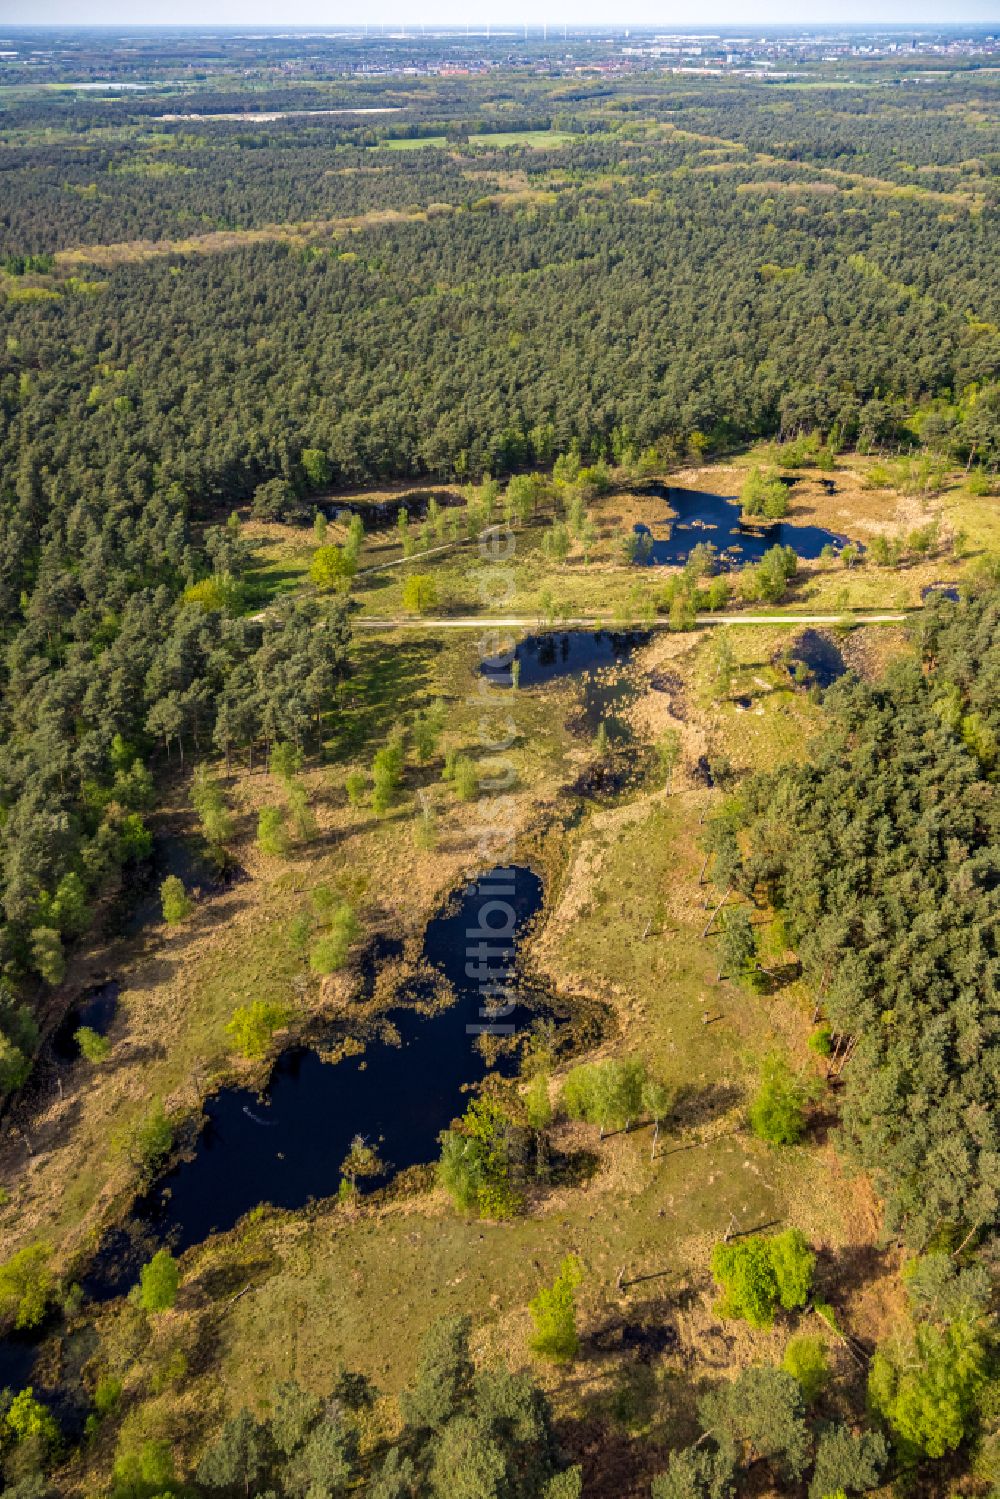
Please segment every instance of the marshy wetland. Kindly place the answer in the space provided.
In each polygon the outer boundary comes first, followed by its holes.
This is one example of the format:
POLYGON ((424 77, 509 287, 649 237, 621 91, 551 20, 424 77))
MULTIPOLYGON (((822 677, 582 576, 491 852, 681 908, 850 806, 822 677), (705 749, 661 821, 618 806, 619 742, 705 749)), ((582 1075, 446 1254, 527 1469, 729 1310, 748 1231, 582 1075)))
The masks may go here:
MULTIPOLYGON (((586 1244, 597 1273, 587 1301, 589 1322, 616 1316, 616 1277, 665 1274, 662 1243, 648 1231, 650 1216, 674 1222, 667 1266, 698 1298, 697 1244, 722 1203, 748 1228, 787 1218, 844 1245, 857 1242, 857 1213, 872 1214, 852 1188, 838 1205, 822 1150, 781 1166, 738 1123, 755 1061, 773 1044, 802 1049, 807 1029, 794 982, 769 1001, 766 1025, 718 978, 698 830, 723 791, 712 783, 716 761, 743 772, 799 756, 822 711, 814 694, 850 669, 869 675, 903 646, 890 627, 837 633, 821 626, 726 631, 733 657, 727 684, 717 682, 717 633, 667 631, 635 605, 636 570, 609 559, 549 566, 552 579, 583 572, 593 601, 628 583, 632 620, 587 631, 542 620, 482 655, 478 640, 395 627, 356 639, 339 730, 320 764, 301 770, 317 820, 309 840, 274 858, 254 846, 260 808, 283 799, 280 778, 243 767, 226 784, 239 832, 230 849, 238 880, 213 878, 195 830, 172 813, 171 838, 156 841, 157 877, 172 872, 199 898, 180 928, 161 927, 142 879, 117 897, 109 944, 94 950, 104 974, 71 1010, 52 1042, 60 1086, 8 1129, 5 1157, 29 1215, 53 1212, 91 1316, 113 1346, 121 1303, 151 1255, 164 1245, 179 1257, 185 1284, 210 1286, 220 1265, 247 1263, 245 1285, 228 1272, 219 1283, 241 1293, 224 1354, 228 1377, 254 1388, 254 1300, 284 1295, 281 1246, 301 1219, 314 1266, 368 1253, 372 1228, 391 1236, 399 1214, 424 1223, 436 1256, 463 1255, 464 1228, 445 1225, 432 1169, 440 1136, 489 1076, 510 1088, 538 1040, 554 1044, 553 1020, 597 1005, 559 1067, 620 1037, 677 1090, 671 1145, 661 1161, 647 1159, 648 1128, 582 1150, 574 1125, 560 1124, 549 1147, 565 1163, 558 1186, 531 1189, 528 1217, 488 1232, 500 1261, 482 1288, 510 1279, 487 1318, 501 1347, 515 1337, 526 1253, 548 1266, 569 1246, 586 1244), (516 873, 518 982, 526 986, 509 1018, 515 1037, 483 1048, 467 1028, 479 1001, 464 969, 475 867, 475 801, 459 800, 440 771, 450 744, 460 754, 475 722, 477 679, 504 703, 516 724, 505 813, 525 866, 516 873), (345 769, 363 762, 374 731, 445 703, 444 732, 428 765, 410 750, 397 807, 378 817, 343 794, 345 769), (316 981, 288 935, 318 888, 331 884, 374 935, 344 971, 316 981), (141 1122, 154 1092, 181 1118, 173 1162, 137 1190, 120 1142, 130 1120, 141 1122), (265 1062, 239 1062, 224 1029, 239 996, 283 1002, 282 1023, 265 1062), (357 1138, 376 1149, 377 1168, 341 1206, 344 1161, 357 1138), (82 1025, 111 1040, 108 1062, 87 1063, 74 1038, 82 1025), (166 1037, 179 1026, 196 1044, 181 1069, 166 1037), (664 735, 678 744, 667 780, 656 756, 664 735), (420 823, 433 825, 431 847, 420 848, 420 823), (333 1233, 320 1252, 320 1224, 333 1233)), ((5 1369, 66 1411, 86 1403, 80 1372, 52 1353, 79 1323, 69 1318, 1 1346, 5 1369)), ((685 1358, 702 1337, 700 1316, 680 1322, 655 1359, 685 1358)), ((294 528, 270 529, 256 543, 264 572, 297 541, 294 528)), ((289 1372, 320 1356, 328 1315, 315 1317, 289 1372)), ((540 521, 524 530, 518 587, 531 586, 540 521)), ((595 1396, 614 1375, 604 1341, 596 1340, 590 1374, 595 1396)), ((405 566, 429 568, 445 590, 457 558, 448 550, 405 566)), ((364 1365, 366 1349, 345 1335, 344 1310, 336 1313, 337 1347, 364 1365)), ((369 531, 362 560, 384 557, 388 531, 382 522, 369 531)), ((193 1331, 216 1303, 199 1292, 183 1315, 193 1331)), ((613 494, 594 508, 613 535, 621 500, 613 494)), ((630 1315, 650 1316, 660 1302, 630 1293, 630 1315)), ((407 1253, 405 1273, 419 1292, 426 1266, 407 1253)), ((495 757, 468 749, 480 779, 495 757)), ((418 1295, 407 1314, 414 1331, 424 1324, 418 1295)), ((468 570, 476 560, 460 540, 456 551, 468 570)))
MULTIPOLYGON (((435 806, 436 842, 426 853, 414 846, 405 809, 376 820, 343 798, 343 769, 305 769, 319 824, 314 842, 277 861, 256 851, 251 832, 259 807, 274 800, 280 784, 259 771, 234 777, 229 794, 246 834, 233 848, 244 879, 230 884, 203 879, 194 915, 177 931, 150 924, 148 895, 139 881, 102 959, 122 961, 122 973, 87 992, 61 1026, 53 1048, 63 1070, 60 1095, 7 1139, 13 1162, 29 1137, 34 1154, 15 1167, 31 1196, 76 1175, 77 1201, 65 1204, 66 1245, 92 1312, 103 1326, 157 1247, 170 1246, 195 1284, 207 1267, 288 1228, 305 1207, 308 1221, 336 1223, 337 1253, 404 1207, 439 1223, 440 1200, 429 1173, 439 1134, 463 1109, 486 1074, 514 1078, 524 1045, 583 997, 608 1017, 585 1028, 589 1047, 625 1027, 651 1062, 687 1086, 694 1066, 726 1115, 739 1095, 740 1053, 750 1036, 739 1010, 689 1007, 691 940, 705 922, 697 875, 697 824, 708 796, 697 764, 714 734, 731 749, 738 685, 746 682, 757 706, 753 760, 795 740, 816 708, 772 661, 788 643, 784 631, 734 638, 740 658, 730 706, 711 730, 700 675, 711 641, 640 629, 572 631, 542 628, 515 642, 518 686, 503 681, 503 658, 481 658, 467 637, 430 644, 418 633, 359 639, 346 710, 352 748, 378 712, 444 699, 450 706, 445 740, 461 743, 472 709, 462 705, 478 675, 507 697, 518 724, 516 788, 509 794, 517 844, 544 875, 549 894, 542 910, 542 877, 523 867, 515 877, 518 924, 530 941, 524 999, 510 1016, 518 1045, 483 1051, 467 1029, 479 1003, 464 971, 470 888, 460 879, 474 845, 469 810, 416 762, 405 776, 435 806), (314 886, 332 877, 379 932, 372 958, 305 991, 286 930, 314 886), (121 1115, 142 1119, 152 1086, 193 1110, 177 1141, 182 1158, 130 1201, 127 1163, 113 1143, 103 1162, 86 1162, 88 1139, 115 1140, 121 1115), (243 1083, 222 1031, 244 972, 249 997, 299 992, 293 1026, 301 1033, 243 1083), (214 1037, 214 1061, 187 1079, 172 1068, 160 1026, 180 1024, 214 1037), (357 1135, 376 1146, 384 1170, 365 1180, 355 1207, 335 1208, 345 1154, 357 1135), (668 796, 651 757, 651 746, 666 727, 680 734, 684 746, 668 796), (113 1040, 109 1063, 87 1064, 73 1038, 82 1024, 113 1040), (629 849, 653 839, 663 875, 636 886, 629 849), (666 1028, 648 1006, 674 964, 663 961, 685 929, 680 970, 667 980, 666 1028), (629 776, 589 775, 607 755, 627 757, 629 776), (105 1163, 119 1194, 111 1223, 106 1218, 105 1163), (626 942, 614 955, 602 947, 614 931, 626 942), (200 1103, 215 1068, 222 1082, 200 1103), (602 724, 608 729, 608 749, 594 746, 602 724), (88 1238, 74 1228, 82 1208, 88 1238), (345 884, 344 867, 365 871, 345 884)), ((651 1189, 664 1203, 678 1188, 694 1223, 705 1205, 682 1152, 672 1167, 644 1165, 633 1187, 641 1193, 608 1241, 638 1275, 658 1252, 641 1231, 640 1205, 651 1189)), ((49 1351, 60 1328, 42 1328, 41 1342, 9 1341, 2 1348, 7 1366, 56 1402, 80 1398, 79 1376, 61 1374, 49 1351)), ((609 1141, 585 1196, 617 1191, 646 1155, 641 1137, 609 1141)), ((698 1085, 678 1116, 682 1137, 724 1164, 698 1085)), ((551 1212, 543 1192, 516 1236, 541 1234, 533 1253, 541 1253, 551 1212)), ((193 830, 183 859, 160 853, 161 868, 204 871, 193 830)), ((552 1148, 572 1160, 580 1148, 570 1133, 552 1148)), ((753 1192, 738 1211, 766 1220, 753 1192)), ((703 981, 715 989, 707 943, 703 981)))

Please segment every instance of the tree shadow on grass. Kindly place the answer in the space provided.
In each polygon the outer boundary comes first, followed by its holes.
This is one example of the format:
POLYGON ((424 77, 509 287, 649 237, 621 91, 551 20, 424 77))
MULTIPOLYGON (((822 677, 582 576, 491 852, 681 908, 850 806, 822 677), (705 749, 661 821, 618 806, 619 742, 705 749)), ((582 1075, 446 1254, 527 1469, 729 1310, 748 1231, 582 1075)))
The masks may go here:
MULTIPOLYGON (((574 1414, 557 1422, 558 1442, 570 1461, 582 1463, 584 1474, 583 1493, 603 1499, 620 1499, 624 1495, 648 1495, 652 1478, 666 1469, 668 1450, 697 1440, 701 1429, 697 1414, 699 1387, 675 1366, 657 1366, 657 1353, 648 1358, 627 1348, 620 1329, 627 1324, 598 1329, 597 1338, 606 1342, 604 1347, 591 1346, 578 1367, 569 1376, 572 1398, 564 1403, 574 1414), (605 1378, 595 1388, 595 1374, 600 1375, 603 1363, 605 1378)), ((656 1313, 649 1314, 652 1327, 656 1325, 656 1313)), ((662 1357, 671 1358, 670 1349, 662 1357)))
POLYGON ((363 837, 380 829, 395 824, 398 831, 403 832, 409 827, 417 807, 411 802, 404 800, 405 788, 400 791, 400 800, 396 802, 381 816, 372 813, 370 807, 357 808, 357 814, 368 813, 363 821, 356 821, 345 827, 327 829, 318 833, 306 842, 292 847, 284 857, 288 863, 310 866, 315 863, 317 852, 330 852, 353 839, 363 837))
POLYGON ((802 971, 801 964, 796 960, 776 965, 766 970, 760 969, 757 976, 758 992, 763 996, 773 996, 789 985, 797 981, 801 976, 802 971))
POLYGON ((72 1139, 80 1125, 82 1113, 82 1087, 72 1082, 68 1088, 63 1074, 64 1100, 57 1108, 53 1108, 53 1093, 56 1075, 54 1070, 33 1080, 31 1095, 22 1095, 6 1118, 0 1168, 6 1181, 13 1181, 38 1158, 46 1155, 72 1139))
POLYGON ((365 594, 381 592, 389 588, 392 584, 400 581, 406 575, 404 569, 388 567, 385 562, 372 564, 372 570, 359 573, 358 581, 365 594))
POLYGON ((667 1454, 646 1442, 640 1442, 626 1429, 615 1429, 608 1417, 607 1399, 600 1403, 592 1396, 582 1401, 582 1414, 559 1422, 557 1429, 560 1446, 574 1463, 579 1463, 583 1470, 583 1493, 596 1499, 621 1499, 625 1495, 648 1495, 652 1478, 666 1468, 667 1454))
POLYGON ((831 1142, 840 1124, 840 1118, 836 1110, 819 1107, 814 1109, 809 1113, 807 1134, 810 1143, 820 1146, 824 1146, 831 1142))
POLYGON ((893 1273, 892 1258, 894 1251, 881 1248, 872 1242, 857 1242, 832 1249, 822 1246, 818 1249, 815 1277, 817 1289, 823 1298, 832 1300, 835 1305, 846 1297, 856 1296, 893 1273))
POLYGON ((244 614, 254 614, 271 605, 281 595, 301 584, 304 570, 300 567, 270 567, 265 564, 258 569, 252 569, 247 575, 244 585, 244 614))
POLYGON ((242 1259, 235 1259, 212 1266, 184 1288, 183 1303, 195 1306, 215 1305, 223 1309, 230 1304, 249 1287, 256 1288, 281 1268, 281 1261, 275 1253, 242 1259))
POLYGON ((656 1358, 677 1352, 681 1342, 672 1318, 675 1309, 663 1299, 630 1306, 627 1314, 610 1320, 589 1333, 582 1342, 583 1357, 612 1354, 621 1357, 630 1357, 639 1363, 647 1363, 656 1358))
MULTIPOLYGON (((129 992, 135 992, 156 987, 167 980, 174 971, 186 962, 188 949, 214 929, 229 926, 238 912, 251 904, 249 894, 241 894, 223 902, 207 901, 197 904, 192 915, 184 924, 166 928, 160 921, 146 933, 142 964, 129 979, 129 992)), ((231 890, 224 893, 232 896, 231 890)))
POLYGON ((742 1089, 731 1083, 723 1082, 710 1083, 707 1087, 697 1088, 691 1086, 681 1087, 673 1112, 673 1116, 685 1130, 703 1127, 725 1116, 744 1099, 745 1095, 742 1089))
POLYGON ((166 1046, 158 1041, 142 1044, 131 1044, 126 1041, 114 1048, 106 1061, 101 1064, 102 1073, 111 1076, 138 1066, 144 1066, 156 1061, 162 1061, 168 1054, 166 1046))
POLYGON ((553 1186, 581 1186, 592 1180, 600 1170, 601 1159, 597 1152, 585 1148, 570 1152, 559 1153, 552 1159, 550 1181, 553 1186))
POLYGON ((440 646, 433 638, 401 639, 394 636, 391 640, 363 637, 367 644, 363 657, 345 685, 341 703, 331 716, 328 726, 331 731, 327 744, 328 753, 333 760, 347 759, 383 740, 395 724, 404 708, 409 709, 420 692, 426 688, 431 662, 440 652, 440 646))

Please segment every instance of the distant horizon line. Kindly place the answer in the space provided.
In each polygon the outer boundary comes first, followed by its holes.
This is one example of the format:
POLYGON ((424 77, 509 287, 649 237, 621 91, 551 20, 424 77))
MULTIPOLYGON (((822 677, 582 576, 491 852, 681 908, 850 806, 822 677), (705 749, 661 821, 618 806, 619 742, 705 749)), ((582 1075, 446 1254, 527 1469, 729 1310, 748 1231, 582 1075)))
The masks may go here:
POLYGON ((952 31, 967 28, 1000 33, 1000 15, 993 21, 974 18, 927 21, 872 20, 867 22, 826 19, 808 23, 768 21, 752 19, 701 21, 697 25, 642 21, 611 21, 571 22, 559 19, 522 22, 506 17, 493 21, 487 16, 467 23, 408 19, 332 24, 301 20, 272 24, 254 21, 144 22, 119 22, 104 20, 61 22, 0 21, 0 35, 11 32, 114 30, 123 33, 145 31, 167 32, 244 31, 251 27, 254 33, 281 35, 298 32, 320 35, 354 34, 375 29, 410 30, 417 34, 427 29, 464 35, 486 27, 512 30, 513 34, 540 32, 545 28, 575 32, 605 31, 611 36, 634 32, 711 37, 734 29, 809 34, 825 30, 867 33, 877 30, 909 32, 926 31, 952 31))

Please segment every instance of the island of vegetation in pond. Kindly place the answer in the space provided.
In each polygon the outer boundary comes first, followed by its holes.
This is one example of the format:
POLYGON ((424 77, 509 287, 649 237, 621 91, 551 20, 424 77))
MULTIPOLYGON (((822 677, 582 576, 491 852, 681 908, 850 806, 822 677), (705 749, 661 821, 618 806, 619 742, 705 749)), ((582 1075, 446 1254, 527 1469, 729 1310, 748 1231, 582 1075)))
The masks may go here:
POLYGON ((740 503, 722 496, 674 487, 662 487, 658 491, 668 503, 669 513, 663 524, 669 535, 661 536, 642 523, 635 528, 642 539, 639 557, 650 565, 684 566, 697 544, 710 545, 716 553, 718 565, 724 569, 758 561, 774 546, 790 547, 802 559, 816 559, 827 549, 838 553, 847 543, 847 538, 821 527, 784 521, 756 521, 744 519, 740 503))

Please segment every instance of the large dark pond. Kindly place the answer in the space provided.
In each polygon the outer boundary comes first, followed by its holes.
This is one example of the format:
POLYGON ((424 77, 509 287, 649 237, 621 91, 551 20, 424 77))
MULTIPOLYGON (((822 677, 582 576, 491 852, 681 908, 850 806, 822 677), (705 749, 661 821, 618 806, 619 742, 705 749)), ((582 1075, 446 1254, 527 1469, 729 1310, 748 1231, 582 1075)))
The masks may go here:
MULTIPOLYGON (((424 958, 443 972, 456 994, 455 1004, 428 1016, 406 1007, 388 1012, 401 1044, 372 1041, 361 1055, 329 1064, 314 1051, 296 1047, 279 1058, 264 1097, 245 1089, 225 1089, 205 1105, 206 1122, 192 1158, 168 1173, 138 1207, 131 1228, 108 1235, 83 1286, 98 1299, 123 1292, 136 1280, 137 1264, 147 1258, 153 1241, 167 1241, 177 1253, 205 1239, 212 1231, 228 1229, 261 1202, 293 1210, 338 1191, 343 1161, 356 1134, 376 1145, 390 1172, 436 1159, 439 1134, 466 1106, 465 1090, 483 1079, 489 1069, 477 1042, 484 1027, 504 1036, 526 1030, 544 1011, 522 993, 514 968, 525 927, 541 908, 543 888, 539 877, 526 866, 495 870, 462 892, 425 930, 424 958), (488 944, 489 981, 510 981, 516 1000, 509 1014, 493 1014, 476 973, 479 943, 488 944)), ((492 1066, 498 1072, 513 1067, 513 1059, 501 1054, 492 1066)))
POLYGON ((652 539, 647 561, 651 565, 684 565, 696 544, 710 542, 717 550, 721 567, 738 567, 744 563, 757 561, 774 545, 790 546, 802 559, 816 559, 828 543, 838 552, 847 542, 847 538, 819 527, 783 521, 758 527, 744 526, 740 520, 741 509, 736 499, 666 486, 652 486, 649 492, 662 496, 677 515, 665 519, 664 528, 669 527, 669 534, 662 536, 644 526, 636 526, 637 531, 652 539))

